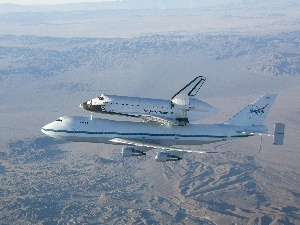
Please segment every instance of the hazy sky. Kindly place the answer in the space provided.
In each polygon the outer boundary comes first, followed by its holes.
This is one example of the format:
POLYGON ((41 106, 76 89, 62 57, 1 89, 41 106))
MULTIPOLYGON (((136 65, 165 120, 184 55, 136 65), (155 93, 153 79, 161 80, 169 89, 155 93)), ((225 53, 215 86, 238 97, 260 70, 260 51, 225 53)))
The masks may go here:
POLYGON ((95 2, 112 1, 116 1, 114 0, 0 0, 0 4, 8 3, 15 4, 27 5, 34 4, 58 4, 71 3, 88 2, 95 2))

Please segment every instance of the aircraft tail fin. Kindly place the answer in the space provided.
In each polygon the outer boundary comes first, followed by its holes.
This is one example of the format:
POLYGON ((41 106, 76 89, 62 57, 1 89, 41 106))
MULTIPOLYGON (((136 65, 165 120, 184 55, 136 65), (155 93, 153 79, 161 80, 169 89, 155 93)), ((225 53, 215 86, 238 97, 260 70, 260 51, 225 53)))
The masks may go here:
POLYGON ((246 107, 234 116, 224 123, 225 124, 242 126, 261 125, 262 125, 274 102, 277 96, 277 94, 269 93, 267 93, 263 95, 258 99, 246 107))
POLYGON ((196 95, 205 81, 206 79, 206 78, 202 76, 198 76, 189 83, 174 95, 171 99, 171 100, 176 99, 184 99, 190 97, 196 96, 196 95))

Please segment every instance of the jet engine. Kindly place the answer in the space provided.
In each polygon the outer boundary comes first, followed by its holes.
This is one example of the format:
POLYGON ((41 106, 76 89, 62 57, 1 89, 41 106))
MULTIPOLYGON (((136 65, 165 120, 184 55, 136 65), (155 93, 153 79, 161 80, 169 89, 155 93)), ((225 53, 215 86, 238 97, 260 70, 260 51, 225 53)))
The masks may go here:
POLYGON ((124 147, 123 149, 122 147, 122 152, 121 152, 123 157, 139 156, 147 155, 146 154, 146 153, 142 151, 137 149, 134 147, 124 147))
POLYGON ((173 161, 177 161, 182 159, 181 157, 174 155, 170 155, 169 153, 163 152, 158 152, 155 158, 156 162, 160 162, 173 161))

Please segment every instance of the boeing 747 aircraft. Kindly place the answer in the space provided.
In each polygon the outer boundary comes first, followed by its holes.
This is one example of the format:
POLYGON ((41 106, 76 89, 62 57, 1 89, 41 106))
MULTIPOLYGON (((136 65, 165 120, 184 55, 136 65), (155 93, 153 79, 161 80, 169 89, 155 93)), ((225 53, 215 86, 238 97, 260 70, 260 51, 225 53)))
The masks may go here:
POLYGON ((80 104, 80 107, 88 111, 107 114, 128 116, 141 118, 145 120, 149 120, 164 123, 170 123, 174 125, 184 125, 190 121, 200 120, 217 112, 215 108, 208 104, 195 98, 194 98, 205 81, 205 77, 201 76, 198 76, 178 92, 169 100, 133 97, 110 95, 103 94, 96 98, 80 104))
MULTIPOLYGON (((45 126, 41 129, 42 132, 54 138, 62 139, 67 141, 84 142, 89 142, 128 145, 122 148, 122 153, 123 157, 144 156, 149 149, 160 149, 155 158, 157 162, 176 161, 182 159, 182 155, 187 152, 208 153, 214 153, 212 152, 196 151, 180 148, 171 147, 177 145, 201 145, 209 143, 224 141, 256 135, 268 135, 267 128, 263 123, 273 104, 277 95, 269 93, 262 96, 224 123, 222 124, 193 124, 189 123, 184 126, 174 126, 161 123, 143 122, 117 121, 97 118, 77 117, 61 117, 55 121, 45 126)), ((274 139, 274 144, 282 145, 284 136, 284 124, 279 123, 275 124, 274 139)))

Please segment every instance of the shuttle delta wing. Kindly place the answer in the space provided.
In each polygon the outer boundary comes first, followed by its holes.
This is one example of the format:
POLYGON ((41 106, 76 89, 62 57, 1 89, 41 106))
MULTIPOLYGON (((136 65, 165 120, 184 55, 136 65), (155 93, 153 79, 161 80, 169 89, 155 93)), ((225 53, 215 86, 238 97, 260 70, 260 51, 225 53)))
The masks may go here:
POLYGON ((174 119, 174 120, 161 117, 155 116, 148 114, 144 114, 128 112, 124 112, 120 114, 123 115, 130 117, 134 117, 143 119, 145 121, 150 121, 160 123, 166 125, 179 125, 180 123, 180 122, 174 119))
POLYGON ((166 125, 178 125, 180 124, 179 121, 175 120, 167 119, 160 117, 158 117, 150 115, 144 114, 146 115, 139 114, 141 115, 136 115, 136 116, 145 120, 146 121, 151 121, 160 123, 166 125))

